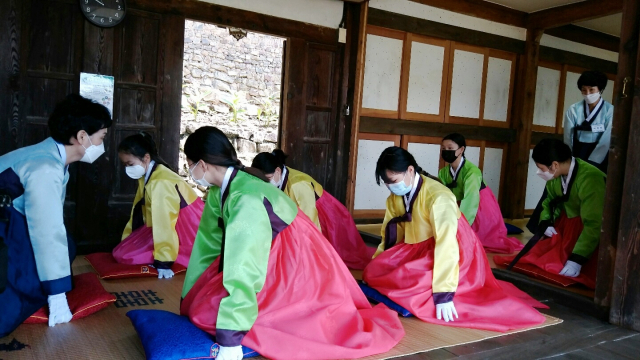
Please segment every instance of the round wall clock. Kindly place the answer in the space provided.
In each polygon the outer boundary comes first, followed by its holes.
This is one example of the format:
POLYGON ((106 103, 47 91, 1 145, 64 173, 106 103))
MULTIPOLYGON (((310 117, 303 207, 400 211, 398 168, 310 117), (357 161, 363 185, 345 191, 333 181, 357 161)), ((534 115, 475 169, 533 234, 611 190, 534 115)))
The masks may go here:
POLYGON ((89 22, 100 27, 112 27, 117 25, 124 19, 126 12, 125 0, 79 0, 80 7, 82 12, 89 22))

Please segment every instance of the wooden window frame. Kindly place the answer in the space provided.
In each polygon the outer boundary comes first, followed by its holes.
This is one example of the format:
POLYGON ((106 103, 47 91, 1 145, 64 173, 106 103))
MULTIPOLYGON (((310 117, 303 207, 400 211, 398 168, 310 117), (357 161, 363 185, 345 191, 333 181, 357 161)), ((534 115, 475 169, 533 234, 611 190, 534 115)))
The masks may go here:
POLYGON ((403 54, 400 95, 400 107, 399 118, 409 120, 435 122, 444 122, 446 111, 446 97, 449 82, 449 78, 450 54, 451 41, 414 34, 410 33, 406 33, 403 54), (440 96, 440 106, 438 114, 427 114, 407 111, 410 73, 413 42, 416 42, 445 48, 444 49, 444 55, 442 67, 442 72, 440 96))
MULTIPOLYGON (((387 134, 363 133, 358 133, 358 142, 361 140, 388 141, 393 141, 395 146, 400 146, 401 142, 401 135, 387 134)), ((351 212, 354 219, 382 219, 385 215, 386 209, 380 210, 371 209, 366 209, 360 210, 352 208, 351 212)), ((356 170, 356 172, 354 175, 354 179, 353 184, 349 190, 350 195, 352 199, 354 199, 353 203, 355 207, 355 189, 358 175, 356 170)))
MULTIPOLYGON (((363 107, 361 110, 360 116, 365 116, 382 118, 399 119, 399 110, 401 101, 402 87, 402 75, 404 71, 404 56, 406 44, 406 33, 401 31, 395 30, 369 25, 366 26, 366 34, 384 37, 403 41, 402 57, 401 64, 401 72, 399 88, 398 101, 399 101, 396 110, 387 110, 367 108, 363 107)), ((364 53, 365 65, 366 63, 366 46, 364 46, 364 53)), ((364 90, 361 95, 364 96, 364 90)))
POLYGON ((517 54, 488 48, 481 47, 455 42, 451 42, 449 60, 447 93, 445 119, 444 123, 449 123, 492 127, 509 128, 511 124, 511 117, 513 101, 513 95, 517 63, 517 54), (481 89, 478 118, 469 118, 450 115, 453 76, 455 55, 455 50, 465 51, 483 55, 483 70, 481 82, 481 89), (484 111, 486 95, 488 64, 490 57, 511 61, 511 69, 507 110, 507 121, 484 120, 484 111))

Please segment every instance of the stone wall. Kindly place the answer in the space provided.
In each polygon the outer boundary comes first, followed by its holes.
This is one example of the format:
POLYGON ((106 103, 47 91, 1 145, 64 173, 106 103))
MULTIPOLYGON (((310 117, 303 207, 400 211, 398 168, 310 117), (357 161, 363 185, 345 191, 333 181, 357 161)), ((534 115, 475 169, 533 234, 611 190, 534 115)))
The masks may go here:
POLYGON ((248 33, 244 39, 237 40, 229 34, 228 30, 215 25, 186 20, 185 28, 185 42, 183 68, 183 87, 181 133, 180 174, 187 177, 186 162, 182 149, 187 136, 200 127, 209 125, 218 127, 223 131, 235 146, 239 156, 245 165, 249 165, 256 153, 275 149, 278 141, 278 134, 282 67, 283 43, 284 39, 255 33, 248 33))

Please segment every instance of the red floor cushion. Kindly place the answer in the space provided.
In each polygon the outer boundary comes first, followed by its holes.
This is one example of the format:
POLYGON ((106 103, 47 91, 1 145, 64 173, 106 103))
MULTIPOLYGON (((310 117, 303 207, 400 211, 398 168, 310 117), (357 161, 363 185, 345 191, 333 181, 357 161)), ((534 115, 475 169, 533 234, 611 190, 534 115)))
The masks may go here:
MULTIPOLYGON (((101 279, 129 278, 132 277, 157 277, 158 273, 156 269, 149 265, 132 265, 117 263, 111 253, 93 253, 95 254, 86 255, 85 258, 98 273, 101 279)), ((186 267, 175 262, 172 267, 173 272, 176 274, 186 271, 186 267)))
MULTIPOLYGON (((116 301, 116 297, 105 290, 95 273, 85 273, 73 276, 73 289, 66 294, 69 307, 73 316, 72 321, 88 316, 108 306, 112 303, 116 301)), ((24 323, 48 323, 48 306, 44 306, 28 318, 24 323)))

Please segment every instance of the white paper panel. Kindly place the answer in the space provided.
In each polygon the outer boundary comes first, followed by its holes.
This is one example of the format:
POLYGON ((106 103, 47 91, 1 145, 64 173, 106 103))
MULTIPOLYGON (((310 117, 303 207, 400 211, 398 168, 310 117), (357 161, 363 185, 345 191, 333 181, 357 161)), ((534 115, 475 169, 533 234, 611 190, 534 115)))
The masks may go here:
POLYGON ((444 53, 444 47, 437 46, 418 42, 412 42, 407 107, 407 112, 412 112, 428 114, 439 114, 440 107, 441 89, 443 73, 444 53))
POLYGON ((397 111, 398 107, 403 41, 401 40, 372 35, 367 35, 365 68, 363 96, 363 107, 366 108, 397 111))
POLYGON ((530 210, 535 209, 535 208, 543 193, 546 182, 539 177, 536 173, 538 169, 535 164, 531 156, 533 150, 530 150, 529 160, 529 164, 527 182, 526 188, 525 209, 530 210))
POLYGON ((484 55, 460 50, 455 50, 454 54, 451 98, 449 114, 453 116, 472 118, 479 118, 479 112, 482 83, 482 78, 484 55))
POLYGON ((356 175, 356 184, 354 204, 354 209, 377 210, 384 210, 386 207, 386 200, 390 192, 384 185, 377 185, 375 181, 375 169, 377 161, 382 151, 388 147, 396 145, 390 141, 359 140, 358 145, 358 151, 356 175))
POLYGON ((556 126, 556 116, 561 72, 557 70, 547 68, 539 66, 538 70, 536 86, 536 95, 535 99, 533 124, 547 126, 556 126))
POLYGON ((501 121, 506 122, 508 108, 512 61, 508 60, 490 57, 488 62, 487 75, 484 110, 483 119, 490 120, 501 121))
POLYGON ((570 106, 578 102, 583 100, 581 92, 577 87, 577 82, 581 74, 567 71, 566 75, 565 84, 565 89, 563 109, 563 117, 566 112, 570 106))
POLYGON ((502 166, 503 154, 503 149, 499 148, 490 148, 486 147, 484 152, 483 175, 484 181, 487 186, 490 187, 497 200, 499 198, 500 182, 502 166))
POLYGON ((612 103, 613 91, 615 85, 615 81, 609 80, 608 79, 607 85, 602 95, 602 98, 606 101, 610 103, 612 103))
POLYGON ((464 152, 464 156, 465 158, 473 163, 473 165, 478 166, 480 165, 480 149, 479 147, 471 146, 467 146, 467 147, 464 152))
POLYGON ((440 144, 409 143, 408 146, 408 150, 414 157, 419 166, 423 168, 423 170, 434 176, 438 177, 437 176, 439 168, 440 152, 440 144))

